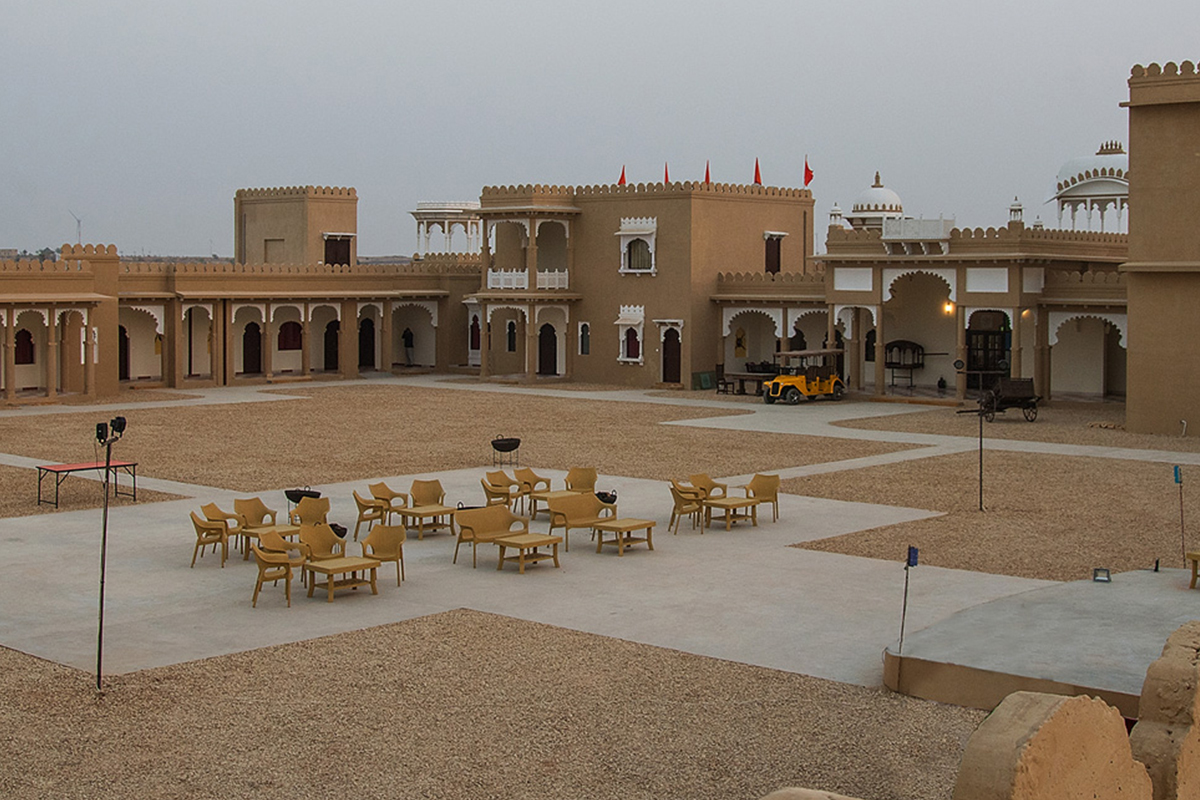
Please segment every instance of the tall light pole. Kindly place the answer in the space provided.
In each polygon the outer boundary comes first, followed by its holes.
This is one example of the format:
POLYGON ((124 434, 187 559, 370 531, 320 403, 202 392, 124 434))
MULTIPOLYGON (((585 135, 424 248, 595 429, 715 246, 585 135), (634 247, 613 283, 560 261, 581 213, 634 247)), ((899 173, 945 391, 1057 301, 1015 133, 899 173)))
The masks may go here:
POLYGON ((104 491, 99 593, 99 614, 97 648, 96 686, 97 692, 102 691, 102 666, 105 590, 107 538, 109 503, 109 482, 112 471, 111 464, 112 445, 121 438, 126 428, 126 419, 122 416, 117 416, 108 423, 97 423, 96 428, 97 441, 104 446, 106 451, 103 484, 104 491))

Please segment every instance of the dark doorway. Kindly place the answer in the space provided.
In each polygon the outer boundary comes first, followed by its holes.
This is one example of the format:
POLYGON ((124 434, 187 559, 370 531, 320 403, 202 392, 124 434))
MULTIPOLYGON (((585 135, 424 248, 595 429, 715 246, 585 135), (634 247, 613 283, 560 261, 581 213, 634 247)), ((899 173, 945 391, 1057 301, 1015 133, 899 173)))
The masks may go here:
POLYGON ((348 265, 350 262, 350 240, 347 238, 330 239, 325 240, 325 264, 330 265, 348 265))
POLYGON ((262 372, 262 335, 260 326, 256 322, 251 322, 246 325, 243 335, 243 374, 258 374, 262 372))
POLYGON ((359 328, 359 345, 358 366, 370 369, 375 369, 375 328, 373 320, 365 317, 361 322, 359 328))
POLYGON ((326 326, 324 333, 324 360, 323 369, 326 371, 337 371, 339 368, 339 340, 340 324, 338 320, 332 320, 326 326))
POLYGON ((1010 374, 1007 368, 1001 370, 1000 361, 1008 361, 1011 344, 1011 331, 1007 315, 1002 312, 993 311, 985 312, 981 311, 972 315, 966 335, 967 355, 967 389, 991 389, 999 377, 1006 377, 1010 374))
POLYGON ((667 383, 681 383, 681 345, 679 331, 673 328, 666 330, 663 340, 662 359, 662 382, 667 383))
POLYGON ((557 337, 554 327, 549 324, 544 324, 539 330, 539 356, 538 375, 557 375, 557 337))
POLYGON ((118 350, 119 368, 119 380, 130 380, 130 365, 129 338, 125 326, 119 326, 118 333, 119 346, 118 350))
POLYGON ((469 346, 471 350, 479 350, 481 343, 481 328, 478 315, 473 315, 470 327, 470 333, 469 346))
POLYGON ((765 239, 765 272, 769 274, 776 274, 780 272, 781 266, 781 238, 773 236, 765 239))

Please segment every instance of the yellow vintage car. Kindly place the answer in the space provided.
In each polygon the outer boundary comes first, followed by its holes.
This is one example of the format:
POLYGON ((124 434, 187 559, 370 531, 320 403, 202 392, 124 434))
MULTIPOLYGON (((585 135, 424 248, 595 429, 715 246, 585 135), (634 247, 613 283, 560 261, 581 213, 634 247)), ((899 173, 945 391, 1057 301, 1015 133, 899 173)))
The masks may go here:
POLYGON ((793 405, 798 404, 803 397, 811 400, 819 396, 827 396, 837 400, 844 396, 846 387, 837 370, 838 359, 844 351, 838 349, 821 349, 816 350, 782 351, 774 354, 779 371, 777 376, 763 383, 763 398, 765 403, 770 404, 780 401, 793 405))

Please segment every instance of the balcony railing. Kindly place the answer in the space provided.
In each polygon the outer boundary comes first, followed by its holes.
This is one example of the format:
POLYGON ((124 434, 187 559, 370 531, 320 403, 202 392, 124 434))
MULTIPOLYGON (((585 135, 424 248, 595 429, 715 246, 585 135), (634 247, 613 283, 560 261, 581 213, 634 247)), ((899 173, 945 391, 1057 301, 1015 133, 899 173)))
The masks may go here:
POLYGON ((564 290, 569 288, 568 271, 564 270, 545 271, 539 271, 537 274, 537 289, 560 289, 564 290))
MULTIPOLYGON (((487 284, 488 289, 513 290, 524 290, 529 288, 528 274, 526 270, 520 269, 488 269, 487 284)), ((569 279, 568 270, 561 270, 541 271, 537 272, 536 289, 559 289, 564 290, 569 288, 569 279)))

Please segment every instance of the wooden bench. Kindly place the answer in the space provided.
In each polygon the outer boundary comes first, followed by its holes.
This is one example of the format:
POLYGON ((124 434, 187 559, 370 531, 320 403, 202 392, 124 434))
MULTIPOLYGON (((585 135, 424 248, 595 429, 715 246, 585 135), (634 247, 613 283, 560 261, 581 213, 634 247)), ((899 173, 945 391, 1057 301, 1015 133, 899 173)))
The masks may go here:
POLYGON ((569 552, 569 534, 572 529, 584 528, 594 531, 596 523, 616 518, 617 507, 615 503, 605 503, 591 493, 578 494, 573 497, 549 498, 549 508, 551 516, 550 533, 553 534, 555 528, 562 528, 566 551, 569 552))
POLYGON ((455 521, 458 526, 458 537, 452 563, 456 563, 458 549, 463 542, 471 542, 472 550, 473 569, 476 565, 477 544, 482 543, 491 543, 500 538, 529 533, 529 519, 515 515, 508 506, 496 504, 480 508, 462 509, 455 512, 455 521), (514 525, 519 523, 519 528, 514 529, 514 525))

